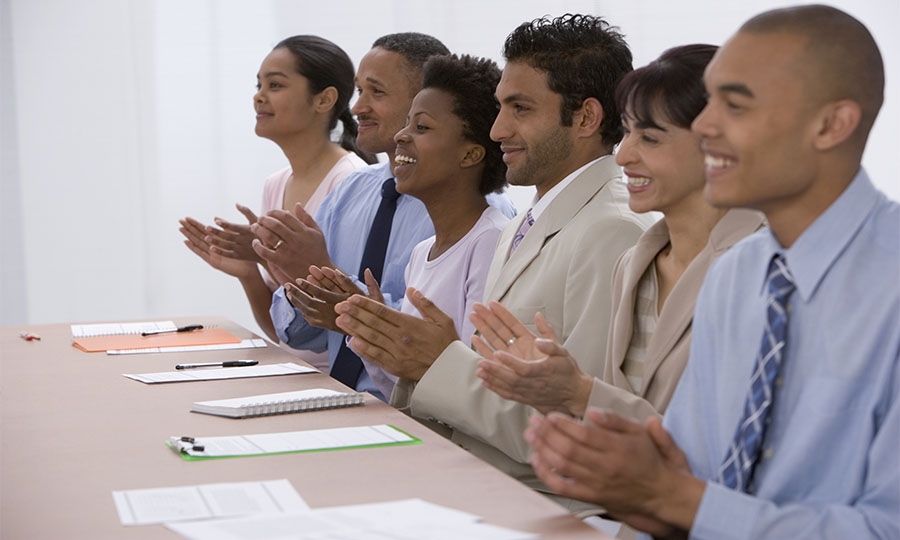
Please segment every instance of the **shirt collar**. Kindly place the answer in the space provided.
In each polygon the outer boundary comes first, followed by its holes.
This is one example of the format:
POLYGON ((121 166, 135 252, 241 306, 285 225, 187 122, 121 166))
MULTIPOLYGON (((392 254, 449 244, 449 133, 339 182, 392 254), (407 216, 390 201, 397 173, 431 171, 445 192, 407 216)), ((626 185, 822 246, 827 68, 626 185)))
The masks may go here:
POLYGON ((560 193, 578 176, 589 167, 603 159, 609 158, 614 159, 611 155, 606 155, 585 164, 568 175, 563 180, 558 183, 540 198, 536 193, 532 203, 531 213, 534 220, 537 221, 541 214, 560 193))
POLYGON ((781 253, 784 257, 796 284, 796 289, 804 301, 809 301, 824 276, 856 234, 868 217, 880 196, 864 169, 860 168, 853 180, 843 192, 798 238, 790 248, 784 250, 769 229, 768 234, 768 254, 761 263, 765 267, 759 272, 763 277, 763 288, 770 258, 777 253, 781 253))

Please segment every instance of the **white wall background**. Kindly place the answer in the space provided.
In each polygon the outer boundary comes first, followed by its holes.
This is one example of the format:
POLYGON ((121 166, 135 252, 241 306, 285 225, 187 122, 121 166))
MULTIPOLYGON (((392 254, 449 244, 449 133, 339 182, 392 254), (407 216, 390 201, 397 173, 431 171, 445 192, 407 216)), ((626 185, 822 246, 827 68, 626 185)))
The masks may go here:
MULTIPOLYGON (((176 220, 188 214, 209 223, 214 215, 237 220, 236 201, 258 208, 264 177, 286 163, 277 145, 255 136, 251 101, 259 62, 280 39, 295 34, 318 34, 340 44, 357 64, 374 39, 386 33, 414 30, 436 35, 455 52, 489 56, 499 61, 503 38, 519 23, 542 15, 575 12, 602 14, 624 31, 633 50, 636 68, 671 46, 693 42, 722 43, 748 17, 786 2, 756 0, 728 3, 717 0, 546 1, 402 0, 319 2, 277 0, 0 0, 0 270, 0 325, 206 315, 223 315, 256 329, 237 280, 212 270, 182 245, 176 220)), ((896 158, 900 120, 900 37, 900 4, 895 0, 839 0, 834 4, 857 16, 870 28, 881 48, 887 67, 887 98, 863 160, 877 184, 894 199, 900 199, 900 167, 896 158)), ((519 206, 526 205, 532 195, 526 189, 513 194, 519 206)))

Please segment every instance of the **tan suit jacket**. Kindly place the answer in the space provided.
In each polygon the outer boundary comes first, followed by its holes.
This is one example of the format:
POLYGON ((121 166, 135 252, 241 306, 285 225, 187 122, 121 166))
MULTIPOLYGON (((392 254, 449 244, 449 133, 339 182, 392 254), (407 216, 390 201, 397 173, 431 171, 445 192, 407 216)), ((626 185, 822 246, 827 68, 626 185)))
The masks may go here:
MULTIPOLYGON (((602 376, 610 311, 610 283, 615 262, 624 251, 632 246, 654 219, 633 213, 628 207, 628 195, 613 157, 608 156, 591 165, 562 190, 536 221, 512 255, 507 259, 512 242, 525 216, 520 214, 504 229, 497 246, 485 286, 485 302, 495 300, 500 302, 534 331, 534 314, 540 310, 569 351, 579 360, 582 370, 597 376, 602 376)), ((503 399, 483 386, 475 373, 480 355, 458 340, 447 347, 416 385, 401 380, 395 388, 391 403, 400 408, 408 408, 413 417, 439 422, 438 430, 488 462, 529 484, 539 487, 529 462, 530 450, 522 435, 534 410, 530 406, 503 399)))
POLYGON ((607 361, 602 377, 595 377, 588 405, 611 410, 621 415, 641 421, 652 415, 664 412, 679 381, 689 356, 692 321, 696 300, 708 269, 712 262, 732 246, 764 225, 764 215, 751 210, 735 209, 727 212, 711 231, 708 243, 685 270, 666 300, 649 343, 644 361, 642 390, 635 393, 623 370, 623 363, 631 341, 637 288, 641 278, 657 255, 669 243, 669 232, 664 219, 653 225, 640 239, 635 247, 625 252, 615 267, 612 287, 613 305, 606 356, 607 361))

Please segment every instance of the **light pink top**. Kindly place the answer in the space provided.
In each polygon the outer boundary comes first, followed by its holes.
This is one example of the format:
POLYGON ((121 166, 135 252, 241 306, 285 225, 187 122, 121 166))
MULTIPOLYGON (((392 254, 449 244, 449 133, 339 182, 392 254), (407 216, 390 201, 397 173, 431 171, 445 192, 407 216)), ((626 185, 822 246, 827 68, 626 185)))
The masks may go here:
MULTIPOLYGON (((325 176, 304 206, 306 212, 314 216, 317 210, 330 192, 353 171, 367 165, 360 157, 352 152, 350 152, 337 161, 325 176)), ((286 184, 292 173, 291 167, 287 167, 274 173, 267 178, 264 185, 261 211, 262 215, 273 209, 284 209, 284 193, 286 184)), ((330 371, 327 351, 319 353, 307 350, 296 350, 282 343, 278 343, 281 348, 302 359, 326 374, 330 371)), ((269 290, 273 292, 280 286, 265 268, 261 268, 261 275, 269 290)))
MULTIPOLYGON (((482 301, 485 283, 498 239, 509 220, 495 207, 488 207, 470 231, 454 245, 434 260, 429 261, 428 256, 435 242, 434 236, 423 241, 413 248, 405 274, 406 286, 416 288, 452 319, 460 339, 469 345, 475 330, 468 317, 474 303, 482 301)), ((397 378, 378 369, 388 380, 372 379, 385 396, 390 396, 397 378)), ((404 296, 400 311, 421 318, 417 309, 404 296)))
MULTIPOLYGON (((309 214, 314 216, 316 211, 329 193, 353 171, 367 165, 362 159, 353 152, 349 152, 335 163, 323 179, 304 206, 304 210, 309 214)), ((274 173, 266 179, 263 190, 261 215, 275 209, 284 209, 284 193, 286 184, 292 173, 291 167, 287 167, 274 173)), ((262 275, 270 291, 274 292, 281 284, 275 282, 271 275, 263 267, 262 275)), ((294 211, 290 207, 287 211, 294 211)))

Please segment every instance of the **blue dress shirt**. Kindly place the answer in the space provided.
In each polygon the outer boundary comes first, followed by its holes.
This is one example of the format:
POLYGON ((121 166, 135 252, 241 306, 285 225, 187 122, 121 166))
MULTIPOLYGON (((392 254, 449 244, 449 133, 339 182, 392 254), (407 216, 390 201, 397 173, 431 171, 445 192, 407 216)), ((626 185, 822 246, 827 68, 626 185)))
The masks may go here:
MULTIPOLYGON (((325 199, 314 217, 323 234, 330 257, 336 266, 353 278, 362 290, 366 288, 355 273, 359 268, 369 231, 381 198, 381 185, 392 175, 388 162, 361 168, 348 175, 325 199)), ((399 309, 406 287, 404 274, 412 249, 420 242, 434 235, 433 225, 423 203, 414 197, 404 195, 399 198, 393 220, 380 287, 388 305, 399 309)), ((274 292, 270 312, 278 338, 293 348, 321 352, 327 349, 329 354, 329 367, 333 364, 344 335, 338 332, 328 331, 308 324, 300 311, 295 309, 286 298, 283 286, 274 292)), ((369 392, 383 400, 388 399, 377 388, 368 371, 364 370, 359 379, 356 390, 369 392)), ((487 201, 509 217, 515 216, 515 208, 505 195, 491 194, 487 201)))
POLYGON ((876 190, 862 169, 832 205, 808 227, 790 248, 784 250, 767 228, 737 244, 711 267, 699 296, 694 317, 691 357, 665 415, 664 424, 688 457, 693 474, 708 483, 691 531, 691 538, 713 539, 802 538, 900 538, 900 261, 900 206, 876 190), (764 290, 767 266, 774 253, 782 253, 798 287, 791 298, 785 353, 759 463, 749 493, 739 493, 714 482, 741 414, 762 333, 766 311, 764 290))

